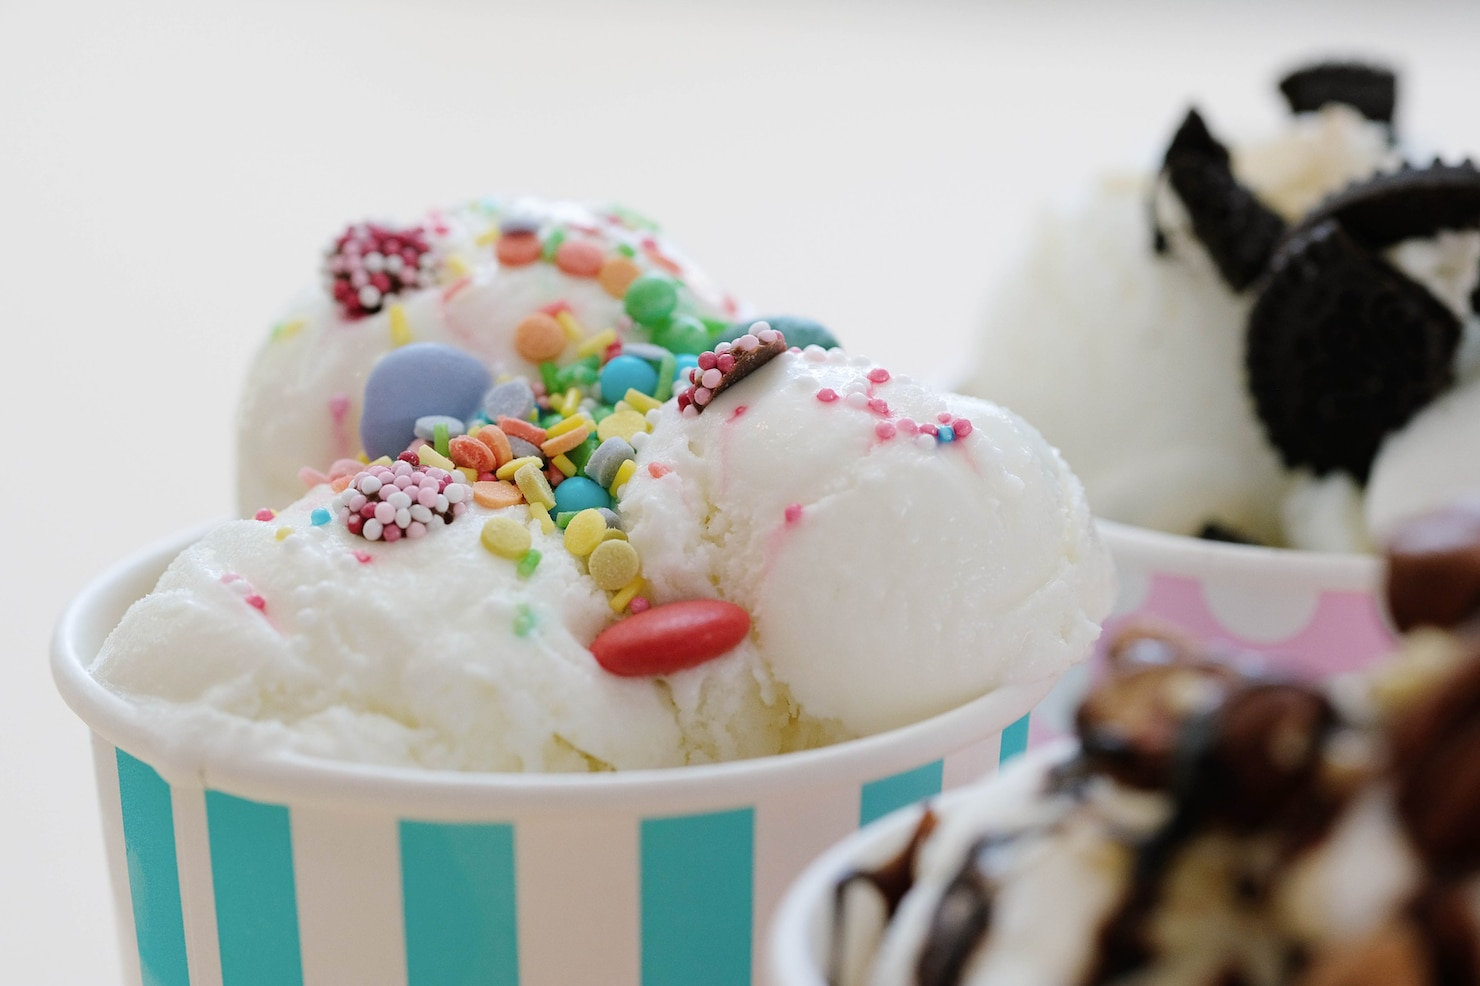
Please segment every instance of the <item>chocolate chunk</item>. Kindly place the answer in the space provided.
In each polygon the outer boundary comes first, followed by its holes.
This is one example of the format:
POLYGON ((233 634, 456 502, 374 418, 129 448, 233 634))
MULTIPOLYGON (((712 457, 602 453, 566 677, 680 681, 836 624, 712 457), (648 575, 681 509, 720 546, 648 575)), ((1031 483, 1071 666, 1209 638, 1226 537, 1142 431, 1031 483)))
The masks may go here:
POLYGON ((1437 874, 1468 873, 1480 865, 1480 732, 1480 653, 1472 653, 1463 665, 1403 712, 1394 723, 1391 734, 1398 814, 1419 853, 1437 874))
POLYGON ((1480 982, 1480 945, 1477 941, 1476 919, 1472 910, 1470 888, 1460 882, 1427 887, 1409 907, 1413 928, 1421 937, 1428 962, 1429 983, 1470 986, 1480 982))
POLYGON ((1480 499, 1469 499, 1409 522, 1397 530, 1386 546, 1386 600, 1391 619, 1402 633, 1423 625, 1454 628, 1480 615, 1480 499))
POLYGON ((1242 291, 1256 281, 1285 230, 1284 221, 1234 178, 1227 149, 1213 136, 1195 109, 1189 111, 1166 152, 1162 171, 1190 217, 1195 235, 1207 250, 1226 283, 1235 291, 1242 291))
POLYGON ((1280 81, 1279 88, 1293 113, 1315 112, 1328 103, 1339 103, 1352 107, 1370 121, 1392 124, 1396 100, 1396 76, 1391 70, 1379 66, 1348 62, 1328 62, 1308 66, 1292 72, 1280 81))
POLYGON ((1270 273, 1248 318, 1246 360, 1249 388, 1267 435, 1289 467, 1308 466, 1319 474, 1342 469, 1364 483, 1381 441, 1453 383, 1453 356, 1460 340, 1460 324, 1454 315, 1427 290, 1365 249, 1332 219, 1292 234, 1271 260, 1270 273))
POLYGON ((1407 239, 1431 236, 1439 231, 1480 228, 1480 173, 1470 161, 1450 166, 1438 160, 1426 167, 1405 166, 1398 171, 1372 177, 1336 193, 1321 202, 1301 222, 1300 229, 1309 229, 1329 220, 1337 220, 1352 239, 1370 250, 1384 249, 1407 239))
POLYGON ((1132 787, 1149 790, 1166 790, 1171 786, 1182 735, 1187 722, 1216 708, 1240 680, 1236 672, 1224 666, 1210 663, 1171 663, 1162 665, 1144 664, 1108 678, 1088 696, 1077 711, 1075 723, 1085 761, 1094 769, 1132 787))
POLYGON ((1439 980, 1430 979, 1429 963, 1424 943, 1410 922, 1396 922, 1379 928, 1358 941, 1341 941, 1313 959, 1295 981, 1296 986, 1430 986, 1439 980))
POLYGON ((1106 652, 1107 663, 1114 674, 1123 674, 1147 666, 1183 665, 1194 666, 1202 662, 1202 646, 1194 637, 1175 626, 1152 618, 1139 617, 1116 630, 1108 645, 1106 652))
POLYGON ((1208 815, 1239 831, 1252 832, 1288 815, 1291 806, 1312 800, 1314 782, 1327 736, 1336 724, 1336 714, 1326 697, 1308 687, 1283 683, 1254 684, 1233 693, 1215 714, 1216 720, 1207 767, 1200 781, 1208 815))

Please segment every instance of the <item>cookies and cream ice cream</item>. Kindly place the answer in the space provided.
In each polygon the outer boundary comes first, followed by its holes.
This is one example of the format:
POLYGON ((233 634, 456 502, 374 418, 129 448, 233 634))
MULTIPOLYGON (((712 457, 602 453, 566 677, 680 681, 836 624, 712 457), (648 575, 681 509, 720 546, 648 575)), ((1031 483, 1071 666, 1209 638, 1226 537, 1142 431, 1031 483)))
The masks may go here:
POLYGON ((537 377, 487 381, 476 359, 451 347, 422 342, 393 349, 368 370, 361 417, 386 428, 364 462, 281 511, 222 525, 184 553, 114 630, 92 670, 101 682, 147 707, 162 733, 183 744, 465 770, 538 771, 660 767, 781 753, 887 729, 937 714, 1006 684, 1050 678, 1084 657, 1110 604, 1109 569, 1079 483, 1047 442, 1018 417, 982 400, 940 393, 841 350, 789 347, 779 331, 763 322, 698 356, 670 401, 657 399, 673 354, 649 343, 607 344, 553 368, 550 388, 537 377), (404 418, 422 393, 484 387, 471 414, 404 418))
POLYGON ((648 222, 630 211, 524 197, 485 199, 430 213, 414 224, 357 223, 336 236, 324 253, 321 284, 304 292, 282 313, 249 373, 238 410, 238 501, 243 515, 285 506, 362 449, 362 395, 369 372, 383 354, 412 342, 451 345, 474 357, 491 374, 536 374, 541 363, 570 359, 579 338, 611 332, 614 340, 653 342, 677 352, 695 354, 710 347, 739 315, 739 306, 648 222))
POLYGON ((1389 610, 1408 635, 1402 651, 1384 668, 1318 686, 1274 678, 1233 656, 1145 629, 1121 635, 1112 649, 1112 673, 1088 698, 1077 715, 1078 742, 1029 761, 939 810, 926 809, 906 845, 876 848, 896 855, 868 861, 838 884, 831 981, 838 986, 966 986, 970 984, 1118 984, 1294 986, 1415 986, 1473 981, 1480 972, 1480 787, 1474 781, 1480 718, 1480 505, 1472 502, 1401 528, 1388 550, 1389 610))
POLYGON ((1109 176, 1043 220, 992 304, 967 390, 988 395, 1032 419, 1075 467, 1101 517, 1176 533, 1227 532, 1263 543, 1336 551, 1366 550, 1403 518, 1440 504, 1480 476, 1444 466, 1467 448, 1479 418, 1465 415, 1476 370, 1476 288, 1480 275, 1480 177, 1469 164, 1406 166, 1393 127, 1395 80, 1385 69, 1324 64, 1294 73, 1281 84, 1292 114, 1277 137, 1225 146, 1195 109, 1180 124, 1157 173, 1109 176))

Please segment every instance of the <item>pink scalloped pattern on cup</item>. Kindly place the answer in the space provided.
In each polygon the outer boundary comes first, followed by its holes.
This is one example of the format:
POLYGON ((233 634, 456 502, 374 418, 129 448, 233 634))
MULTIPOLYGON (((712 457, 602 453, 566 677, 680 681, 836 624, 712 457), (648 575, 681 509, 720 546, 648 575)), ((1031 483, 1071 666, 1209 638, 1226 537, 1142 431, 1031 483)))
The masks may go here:
POLYGON ((1208 642, 1223 643, 1270 656, 1272 668, 1303 678, 1316 678, 1363 668, 1392 651, 1395 640, 1382 619, 1376 599, 1368 592, 1330 590, 1319 592, 1311 619, 1292 635, 1271 640, 1256 639, 1221 621, 1208 603, 1203 583, 1197 578, 1156 573, 1151 576, 1150 588, 1140 606, 1131 613, 1120 614, 1108 621, 1095 657, 1097 665, 1103 658, 1104 643, 1131 618, 1163 619, 1208 642))
MULTIPOLYGON (((1303 625, 1286 634, 1271 636, 1228 625, 1209 602, 1207 584, 1198 577, 1154 572, 1147 578, 1145 591, 1133 607, 1110 618, 1090 660, 1090 679, 1097 678, 1105 662, 1105 648, 1123 626, 1137 619, 1152 619, 1172 624, 1204 641, 1265 655, 1272 672, 1304 679, 1316 679, 1369 666, 1394 650, 1395 638, 1383 619, 1377 598, 1370 592, 1357 590, 1318 590, 1303 625)), ((1045 713, 1032 718, 1030 746, 1062 736, 1068 730, 1069 716, 1083 694, 1085 676, 1070 676, 1045 701, 1045 713)), ((1240 601, 1239 610, 1246 615, 1259 612, 1259 588, 1245 588, 1256 596, 1240 601)), ((1218 591, 1226 600, 1237 591, 1223 584, 1218 591)))

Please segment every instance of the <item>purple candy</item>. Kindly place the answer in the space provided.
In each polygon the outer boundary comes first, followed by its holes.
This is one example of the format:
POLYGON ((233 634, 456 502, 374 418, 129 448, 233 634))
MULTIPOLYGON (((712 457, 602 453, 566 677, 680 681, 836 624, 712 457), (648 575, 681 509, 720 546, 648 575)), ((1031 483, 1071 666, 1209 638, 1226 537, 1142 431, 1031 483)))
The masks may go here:
POLYGON ((367 457, 395 456, 413 442, 416 419, 429 415, 444 415, 466 420, 476 414, 490 383, 490 374, 479 360, 453 347, 435 343, 413 343, 394 349, 382 356, 372 369, 366 384, 360 426, 361 438, 367 457))

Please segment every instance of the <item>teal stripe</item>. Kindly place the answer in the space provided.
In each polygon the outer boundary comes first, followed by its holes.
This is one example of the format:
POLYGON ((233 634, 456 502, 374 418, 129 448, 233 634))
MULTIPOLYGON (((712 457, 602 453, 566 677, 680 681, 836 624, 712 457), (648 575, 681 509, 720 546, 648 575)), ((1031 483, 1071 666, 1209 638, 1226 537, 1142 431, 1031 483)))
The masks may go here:
MULTIPOLYGON (((400 838, 408 986, 519 986, 514 828, 512 824, 442 824, 402 820, 400 838)), ((601 893, 601 887, 567 887, 570 894, 601 893)), ((577 936, 572 938, 570 948, 583 948, 577 936)))
POLYGON ((861 827, 899 808, 940 793, 943 782, 943 760, 938 760, 922 766, 867 783, 861 789, 859 821, 861 827))
POLYGON ((127 869, 138 950, 144 986, 188 986, 189 980, 170 787, 153 768, 118 748, 116 755, 127 869))
POLYGON ((754 810, 747 808, 717 813, 649 819, 641 823, 641 986, 751 986, 754 831, 754 810))
POLYGON ((999 766, 1004 764, 1025 752, 1028 745, 1030 712, 1004 729, 1001 735, 999 754, 999 766))
POLYGON ((271 983, 275 986, 299 986, 303 983, 289 815, 285 806, 252 801, 212 790, 206 790, 206 809, 223 986, 249 986, 271 983))

